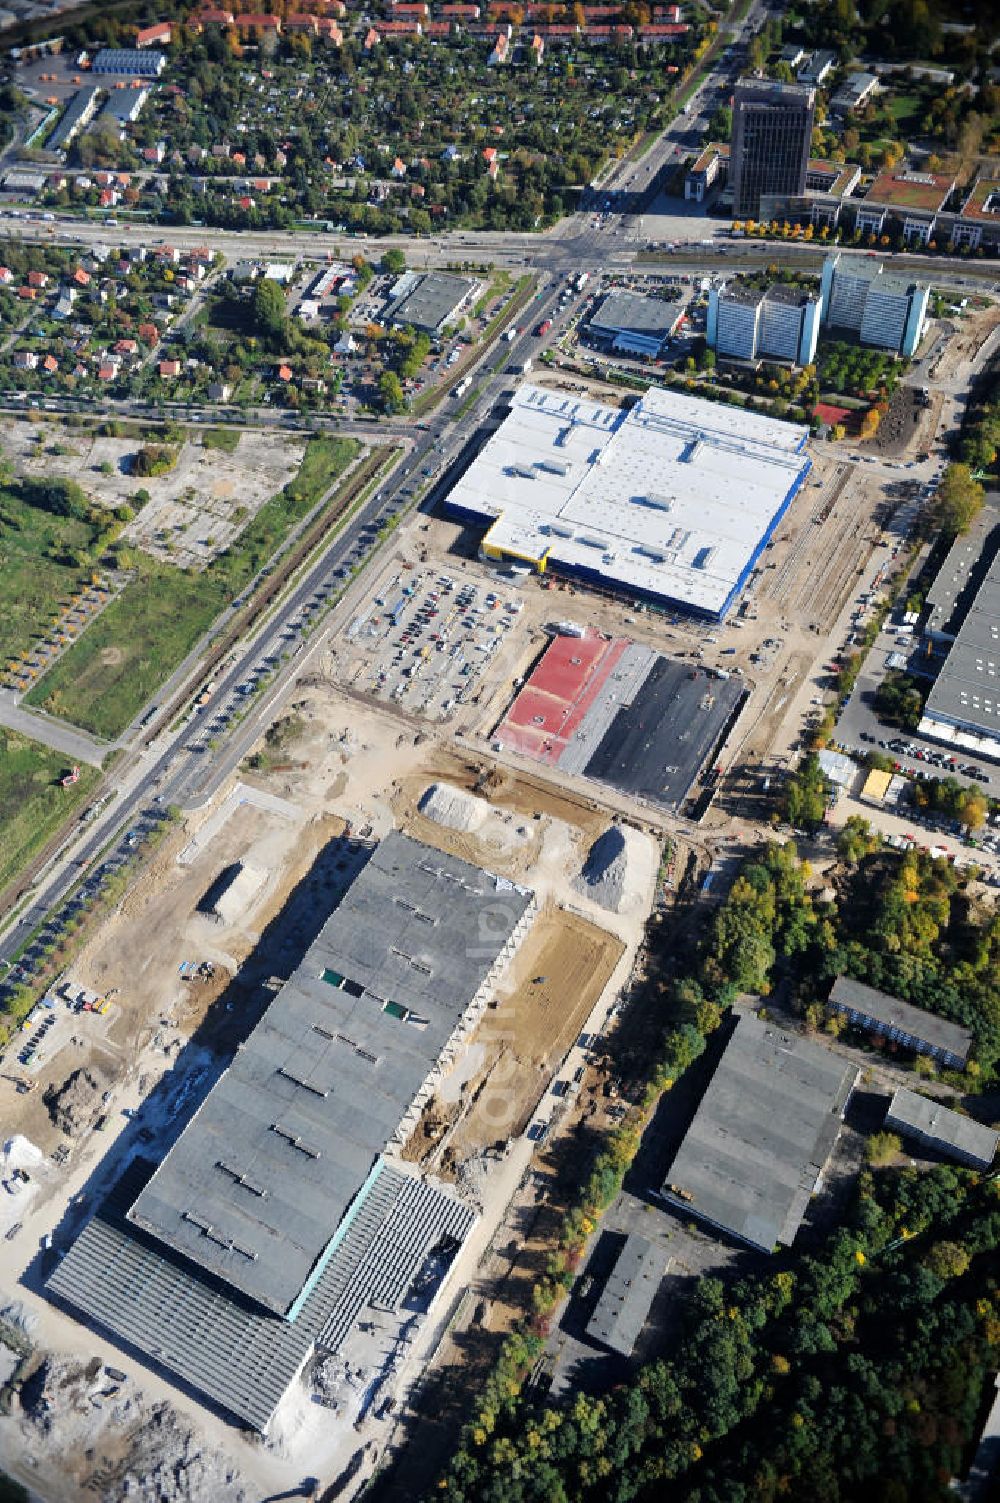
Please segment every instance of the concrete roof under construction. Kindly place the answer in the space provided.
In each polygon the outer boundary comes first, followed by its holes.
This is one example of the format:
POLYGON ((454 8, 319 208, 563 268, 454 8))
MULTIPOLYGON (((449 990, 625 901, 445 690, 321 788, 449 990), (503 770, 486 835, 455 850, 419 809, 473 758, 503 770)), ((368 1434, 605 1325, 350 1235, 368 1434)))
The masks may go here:
POLYGON ((267 1309, 290 1317, 331 1254, 343 1220, 378 1157, 398 1135, 402 1121, 533 900, 528 891, 394 831, 381 842, 305 955, 128 1213, 131 1222, 267 1309))
POLYGON ((621 590, 721 619, 741 591, 761 551, 811 467, 803 451, 808 434, 804 427, 654 387, 627 411, 528 384, 516 391, 509 415, 448 496, 447 508, 489 528, 483 543, 488 552, 525 560, 621 590))

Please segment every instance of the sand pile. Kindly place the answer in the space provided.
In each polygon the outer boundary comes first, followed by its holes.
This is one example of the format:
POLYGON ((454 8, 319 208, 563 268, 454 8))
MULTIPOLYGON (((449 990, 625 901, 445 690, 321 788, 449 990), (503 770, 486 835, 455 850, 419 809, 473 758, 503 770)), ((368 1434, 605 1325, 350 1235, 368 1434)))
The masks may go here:
POLYGON ((419 803, 420 810, 426 817, 447 828, 466 833, 473 833, 480 829, 490 815, 490 808, 486 801, 461 789, 442 783, 434 783, 425 792, 419 803))
POLYGON ((593 843, 580 874, 572 881, 575 890, 594 901, 608 911, 618 914, 628 912, 647 902, 658 859, 656 844, 651 838, 626 825, 613 825, 593 843))

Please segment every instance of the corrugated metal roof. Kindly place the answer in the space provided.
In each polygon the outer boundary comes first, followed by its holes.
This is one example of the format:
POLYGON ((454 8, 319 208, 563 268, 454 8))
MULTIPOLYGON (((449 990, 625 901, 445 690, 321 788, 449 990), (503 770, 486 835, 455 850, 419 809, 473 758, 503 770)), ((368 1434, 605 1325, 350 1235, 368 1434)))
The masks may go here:
POLYGON ((122 1344, 133 1347, 223 1410, 261 1431, 313 1347, 336 1352, 364 1309, 374 1302, 397 1309, 430 1253, 447 1238, 459 1244, 476 1219, 472 1209, 397 1165, 380 1159, 340 1243, 306 1297, 294 1324, 255 1306, 219 1280, 192 1266, 124 1220, 123 1209, 136 1192, 128 1179, 94 1217, 52 1273, 47 1284, 48 1291, 113 1334, 122 1344))

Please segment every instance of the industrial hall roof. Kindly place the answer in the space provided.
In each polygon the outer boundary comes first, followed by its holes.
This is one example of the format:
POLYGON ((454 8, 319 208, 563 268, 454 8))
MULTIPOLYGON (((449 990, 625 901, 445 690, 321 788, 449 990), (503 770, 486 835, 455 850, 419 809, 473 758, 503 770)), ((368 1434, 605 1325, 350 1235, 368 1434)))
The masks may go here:
POLYGON ((306 954, 127 1214, 131 1222, 271 1312, 292 1311, 329 1253, 347 1209, 397 1129, 532 900, 529 892, 395 831, 380 843, 306 954))
POLYGON ((842 1116, 858 1073, 856 1066, 820 1044, 786 1032, 752 1014, 742 1015, 710 1082, 690 1128, 666 1176, 663 1193, 689 1211, 761 1250, 772 1251, 778 1242, 791 1246, 816 1181, 836 1140, 842 1116))

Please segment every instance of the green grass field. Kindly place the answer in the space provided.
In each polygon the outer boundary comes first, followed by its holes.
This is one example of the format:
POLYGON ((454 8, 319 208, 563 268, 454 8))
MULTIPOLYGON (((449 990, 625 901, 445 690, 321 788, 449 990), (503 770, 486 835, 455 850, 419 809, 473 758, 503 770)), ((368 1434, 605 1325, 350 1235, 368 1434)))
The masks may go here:
POLYGON ((215 428, 202 431, 202 446, 207 449, 220 450, 232 454, 237 449, 242 432, 238 429, 226 428, 215 428))
POLYGON ((90 567, 82 569, 72 560, 77 551, 85 551, 92 543, 97 531, 85 520, 58 516, 30 505, 11 490, 0 490, 0 668, 27 649, 47 628, 58 607, 89 579, 90 567))
POLYGON ((179 665, 224 608, 237 596, 274 554, 277 548, 345 469, 360 447, 352 440, 320 438, 309 442, 298 474, 285 489, 265 503, 234 544, 201 573, 188 572, 141 556, 136 578, 30 691, 27 701, 110 741, 121 734, 159 687, 179 665))
POLYGON ((72 769, 66 757, 14 732, 0 729, 0 890, 4 887, 24 864, 37 852, 88 794, 100 776, 99 769, 81 766, 79 782, 69 788, 59 787, 59 779, 72 769))

